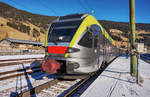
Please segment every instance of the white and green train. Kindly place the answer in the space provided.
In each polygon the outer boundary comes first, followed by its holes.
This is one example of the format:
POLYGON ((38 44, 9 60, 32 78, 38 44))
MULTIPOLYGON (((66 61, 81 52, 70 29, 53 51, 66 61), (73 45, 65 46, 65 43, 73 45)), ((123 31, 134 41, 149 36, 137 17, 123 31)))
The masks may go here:
POLYGON ((45 58, 42 64, 42 70, 48 73, 55 74, 53 73, 66 74, 88 74, 96 71, 100 68, 102 63, 107 62, 108 62, 114 58, 119 55, 119 50, 116 46, 115 42, 100 24, 93 16, 87 13, 82 13, 84 14, 73 14, 64 16, 60 16, 59 18, 52 22, 46 34, 46 39, 45 43, 46 51, 45 58))

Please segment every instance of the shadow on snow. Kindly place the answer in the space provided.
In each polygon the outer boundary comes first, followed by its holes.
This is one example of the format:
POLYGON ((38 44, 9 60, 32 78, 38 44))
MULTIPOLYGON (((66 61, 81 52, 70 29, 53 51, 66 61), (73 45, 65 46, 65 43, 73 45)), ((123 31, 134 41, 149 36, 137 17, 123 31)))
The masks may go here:
MULTIPOLYGON (((25 77, 28 89, 32 89, 31 93, 30 91, 30 96, 33 97, 37 97, 35 93, 34 86, 33 88, 31 80, 29 76, 29 75, 35 80, 41 80, 44 78, 42 77, 47 77, 49 80, 51 78, 56 79, 57 77, 57 76, 53 74, 53 75, 45 73, 41 71, 41 63, 40 62, 36 62, 36 61, 32 63, 31 62, 30 66, 24 66, 24 64, 22 64, 22 68, 25 75, 25 77), (31 68, 33 72, 34 73, 29 74, 27 73, 26 68, 31 68)), ((23 84, 23 80, 21 75, 19 75, 19 71, 18 73, 17 71, 18 75, 16 79, 16 87, 15 92, 11 92, 10 95, 10 97, 16 97, 17 94, 18 96, 18 94, 23 92, 23 86, 24 88, 23 84)))

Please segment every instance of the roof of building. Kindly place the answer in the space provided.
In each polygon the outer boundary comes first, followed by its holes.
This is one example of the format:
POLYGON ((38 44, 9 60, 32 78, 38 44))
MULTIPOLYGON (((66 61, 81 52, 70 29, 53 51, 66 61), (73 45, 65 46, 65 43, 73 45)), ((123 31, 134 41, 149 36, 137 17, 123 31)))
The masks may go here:
POLYGON ((23 44, 28 44, 33 45, 44 46, 44 43, 35 41, 22 40, 14 39, 8 38, 3 39, 6 40, 10 42, 23 44))

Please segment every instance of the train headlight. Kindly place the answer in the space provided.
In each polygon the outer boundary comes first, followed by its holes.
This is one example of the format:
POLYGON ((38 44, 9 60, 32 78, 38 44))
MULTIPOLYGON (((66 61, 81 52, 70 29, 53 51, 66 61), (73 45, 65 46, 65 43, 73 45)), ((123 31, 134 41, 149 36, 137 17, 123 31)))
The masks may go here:
POLYGON ((66 52, 67 53, 72 53, 80 51, 81 50, 77 48, 73 48, 69 47, 66 52))
POLYGON ((71 53, 72 51, 72 49, 69 49, 68 52, 71 53))
POLYGON ((77 63, 74 63, 73 65, 75 70, 76 69, 80 67, 81 66, 77 63))
POLYGON ((76 69, 80 67, 80 66, 77 62, 73 62, 69 61, 68 63, 68 67, 74 69, 76 69))

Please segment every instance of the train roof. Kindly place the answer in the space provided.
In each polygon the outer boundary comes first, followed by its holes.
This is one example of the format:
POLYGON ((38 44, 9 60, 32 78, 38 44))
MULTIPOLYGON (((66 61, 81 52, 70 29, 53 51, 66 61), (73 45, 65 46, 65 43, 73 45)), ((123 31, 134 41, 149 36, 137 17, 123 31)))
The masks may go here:
POLYGON ((61 16, 58 18, 56 19, 58 20, 54 20, 53 23, 58 22, 62 22, 71 21, 82 20, 87 16, 91 14, 88 13, 79 13, 75 14, 71 14, 63 16, 61 16))
POLYGON ((87 13, 79 13, 75 14, 71 14, 63 16, 60 16, 59 20, 70 19, 78 19, 76 18, 83 19, 81 18, 88 16, 86 15, 90 15, 87 13))
POLYGON ((116 43, 108 33, 107 31, 106 33, 106 31, 102 26, 91 14, 87 13, 78 13, 76 14, 71 14, 63 16, 61 16, 58 18, 56 19, 58 20, 54 20, 53 23, 67 22, 74 21, 83 20, 87 17, 90 16, 91 18, 90 17, 90 22, 92 22, 96 20, 97 22, 96 23, 101 27, 103 35, 115 46, 116 46, 116 43))

